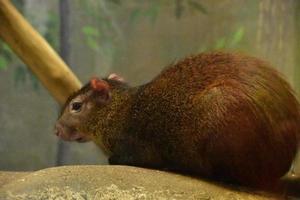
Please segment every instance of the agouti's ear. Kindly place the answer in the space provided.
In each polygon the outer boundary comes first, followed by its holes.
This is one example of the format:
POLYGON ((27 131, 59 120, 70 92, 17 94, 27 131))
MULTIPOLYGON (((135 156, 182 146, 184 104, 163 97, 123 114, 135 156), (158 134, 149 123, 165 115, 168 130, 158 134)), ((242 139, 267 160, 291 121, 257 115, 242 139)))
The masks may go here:
POLYGON ((110 98, 110 88, 107 82, 103 80, 97 78, 93 78, 90 80, 90 84, 93 91, 97 93, 97 100, 99 100, 99 102, 105 102, 109 100, 110 98))
POLYGON ((125 83, 125 82, 124 78, 114 73, 113 73, 109 75, 108 78, 109 80, 113 80, 118 81, 124 83, 125 83))

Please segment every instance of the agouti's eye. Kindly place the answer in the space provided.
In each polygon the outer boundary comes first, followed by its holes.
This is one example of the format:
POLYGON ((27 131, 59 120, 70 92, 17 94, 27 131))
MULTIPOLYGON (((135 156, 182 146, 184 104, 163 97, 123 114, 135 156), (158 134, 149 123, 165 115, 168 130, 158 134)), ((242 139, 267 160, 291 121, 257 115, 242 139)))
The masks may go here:
POLYGON ((80 102, 75 102, 71 103, 71 111, 74 112, 80 112, 82 107, 82 103, 80 102))

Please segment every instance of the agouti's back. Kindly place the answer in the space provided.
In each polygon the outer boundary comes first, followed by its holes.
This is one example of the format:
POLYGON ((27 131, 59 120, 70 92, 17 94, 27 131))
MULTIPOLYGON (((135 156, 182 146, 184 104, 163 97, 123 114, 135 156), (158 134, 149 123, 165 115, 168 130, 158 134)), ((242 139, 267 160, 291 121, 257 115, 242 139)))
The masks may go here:
POLYGON ((184 171, 227 180, 231 180, 250 185, 264 185, 282 176, 288 171, 297 150, 297 141, 296 137, 299 132, 299 106, 288 84, 266 63, 255 58, 233 54, 213 53, 189 57, 167 68, 151 82, 141 87, 137 93, 134 102, 133 127, 137 127, 136 131, 141 140, 150 141, 161 151, 162 159, 170 165, 184 171))

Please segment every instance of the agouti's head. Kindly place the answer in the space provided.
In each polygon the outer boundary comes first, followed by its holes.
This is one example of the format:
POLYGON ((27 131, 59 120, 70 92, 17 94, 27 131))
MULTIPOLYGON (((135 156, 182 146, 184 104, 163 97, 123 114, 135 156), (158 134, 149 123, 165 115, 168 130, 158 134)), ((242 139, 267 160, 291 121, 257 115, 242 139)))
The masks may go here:
POLYGON ((69 97, 65 104, 62 108, 61 114, 55 125, 55 134, 60 138, 64 140, 69 141, 86 142, 91 140, 92 138, 91 134, 86 132, 83 127, 87 122, 91 116, 91 112, 95 112, 95 110, 100 109, 110 103, 111 97, 111 89, 108 81, 116 81, 123 82, 122 78, 115 74, 111 74, 107 79, 92 78, 89 83, 84 86, 78 91, 69 97))

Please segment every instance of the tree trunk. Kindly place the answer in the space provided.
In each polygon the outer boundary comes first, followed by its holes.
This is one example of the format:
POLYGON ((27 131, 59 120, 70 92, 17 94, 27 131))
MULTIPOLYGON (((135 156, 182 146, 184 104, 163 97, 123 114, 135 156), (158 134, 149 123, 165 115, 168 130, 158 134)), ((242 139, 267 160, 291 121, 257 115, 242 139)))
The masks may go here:
MULTIPOLYGON (((70 39, 69 41, 70 35, 70 19, 69 21, 70 13, 70 4, 69 0, 60 0, 59 3, 60 24, 60 54, 63 60, 69 65, 70 63, 70 39)), ((56 159, 56 165, 59 166, 64 165, 66 161, 70 154, 70 145, 62 140, 58 140, 58 146, 56 159)))

